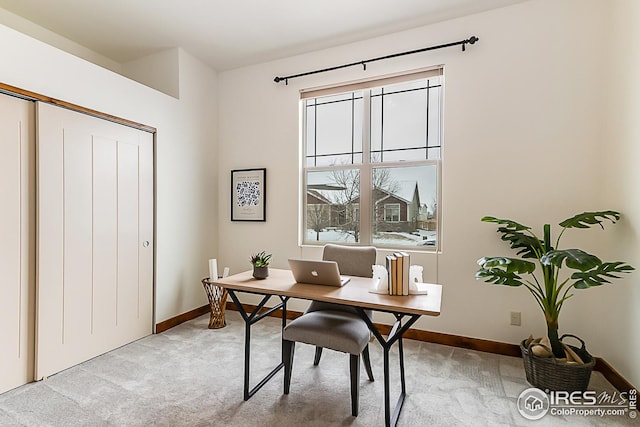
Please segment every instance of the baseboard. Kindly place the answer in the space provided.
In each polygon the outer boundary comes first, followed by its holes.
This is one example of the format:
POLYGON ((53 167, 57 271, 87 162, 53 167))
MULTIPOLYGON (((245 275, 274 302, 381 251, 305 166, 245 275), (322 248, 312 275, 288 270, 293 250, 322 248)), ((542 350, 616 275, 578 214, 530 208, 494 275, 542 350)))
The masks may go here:
POLYGON ((607 362, 603 359, 599 357, 596 357, 596 363, 594 369, 598 371, 617 389, 621 392, 627 392, 633 389, 637 389, 629 382, 615 369, 607 362))
POLYGON ((207 303, 207 305, 202 306, 174 317, 166 320, 157 324, 156 325, 156 333, 160 333, 165 331, 180 324, 196 318, 210 312, 210 307, 207 303))
MULTIPOLYGON (((409 339, 467 349, 515 357, 521 357, 520 345, 442 333, 409 328, 404 337, 409 339)), ((596 357, 596 363, 594 369, 599 372, 615 387, 623 393, 635 388, 616 370, 602 358, 596 357)), ((160 323, 156 325, 156 333, 160 333, 179 324, 198 317, 209 312, 209 305, 205 305, 160 323)), ((375 323, 382 335, 387 334, 391 331, 391 326, 383 324, 375 323)), ((303 313, 287 309, 287 320, 298 318, 303 313)), ((241 304, 247 313, 253 312, 257 306, 249 304, 241 304)), ((237 311, 236 305, 232 302, 226 302, 226 309, 237 311)), ((281 318, 281 314, 277 311, 269 316, 281 318)), ((268 310, 268 308, 261 308, 261 313, 268 310)))

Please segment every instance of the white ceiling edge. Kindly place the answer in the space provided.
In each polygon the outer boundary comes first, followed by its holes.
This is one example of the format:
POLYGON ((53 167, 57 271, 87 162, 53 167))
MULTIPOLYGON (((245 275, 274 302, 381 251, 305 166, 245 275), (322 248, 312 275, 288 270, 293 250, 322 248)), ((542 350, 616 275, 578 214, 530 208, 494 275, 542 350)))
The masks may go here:
POLYGON ((96 52, 74 41, 64 37, 58 34, 4 9, 0 7, 0 24, 61 50, 119 74, 122 74, 122 64, 96 52))

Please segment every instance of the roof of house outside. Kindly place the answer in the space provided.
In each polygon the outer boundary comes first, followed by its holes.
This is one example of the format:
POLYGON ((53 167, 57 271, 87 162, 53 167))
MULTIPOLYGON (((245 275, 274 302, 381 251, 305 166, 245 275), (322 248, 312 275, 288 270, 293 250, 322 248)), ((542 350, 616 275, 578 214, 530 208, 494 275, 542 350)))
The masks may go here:
MULTIPOLYGON (((393 196, 408 204, 412 203, 414 194, 417 190, 418 196, 418 204, 420 204, 418 185, 417 181, 397 181, 396 191, 390 192, 381 188, 375 188, 384 194, 393 196)), ((307 193, 324 200, 328 203, 337 204, 340 202, 340 198, 339 189, 335 190, 327 190, 328 186, 324 187, 315 186, 314 188, 308 188, 307 193)), ((377 201, 384 200, 387 196, 379 198, 377 201)), ((352 200, 355 201, 360 197, 357 197, 352 200)))

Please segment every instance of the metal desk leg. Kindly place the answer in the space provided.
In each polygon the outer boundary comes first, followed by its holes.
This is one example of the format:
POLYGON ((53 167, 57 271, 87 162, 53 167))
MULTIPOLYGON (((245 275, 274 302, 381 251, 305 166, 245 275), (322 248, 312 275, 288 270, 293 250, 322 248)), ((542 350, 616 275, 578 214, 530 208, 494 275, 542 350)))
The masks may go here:
POLYGON ((272 295, 265 295, 254 311, 248 314, 238 299, 234 290, 228 289, 228 292, 245 322, 245 343, 244 366, 244 400, 246 401, 250 398, 265 384, 281 369, 285 367, 282 359, 279 364, 258 383, 254 388, 250 389, 250 348, 251 326, 282 307, 282 324, 284 329, 286 322, 286 303, 290 297, 279 296, 281 303, 271 308, 262 314, 258 314, 259 312, 272 295))
POLYGON ((359 314, 383 348, 384 352, 384 385, 385 427, 396 426, 406 395, 406 389, 404 367, 404 357, 402 343, 402 335, 419 319, 420 315, 408 315, 397 313, 392 313, 396 319, 396 321, 389 334, 386 340, 371 321, 362 308, 355 307, 359 314), (389 357, 390 349, 397 340, 398 344, 401 385, 401 392, 392 415, 390 404, 389 369, 389 357), (403 325, 402 320, 406 315, 410 319, 403 325))

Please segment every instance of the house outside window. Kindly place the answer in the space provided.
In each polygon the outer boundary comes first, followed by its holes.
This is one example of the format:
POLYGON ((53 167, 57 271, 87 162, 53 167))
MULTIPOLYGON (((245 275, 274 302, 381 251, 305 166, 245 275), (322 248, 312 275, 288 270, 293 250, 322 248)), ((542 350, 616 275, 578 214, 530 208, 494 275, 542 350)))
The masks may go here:
POLYGON ((439 68, 350 84, 301 92, 303 154, 304 204, 303 208, 302 239, 303 244, 321 244, 332 242, 432 250, 437 246, 439 229, 439 183, 442 143, 441 132, 443 84, 443 69, 439 68))

